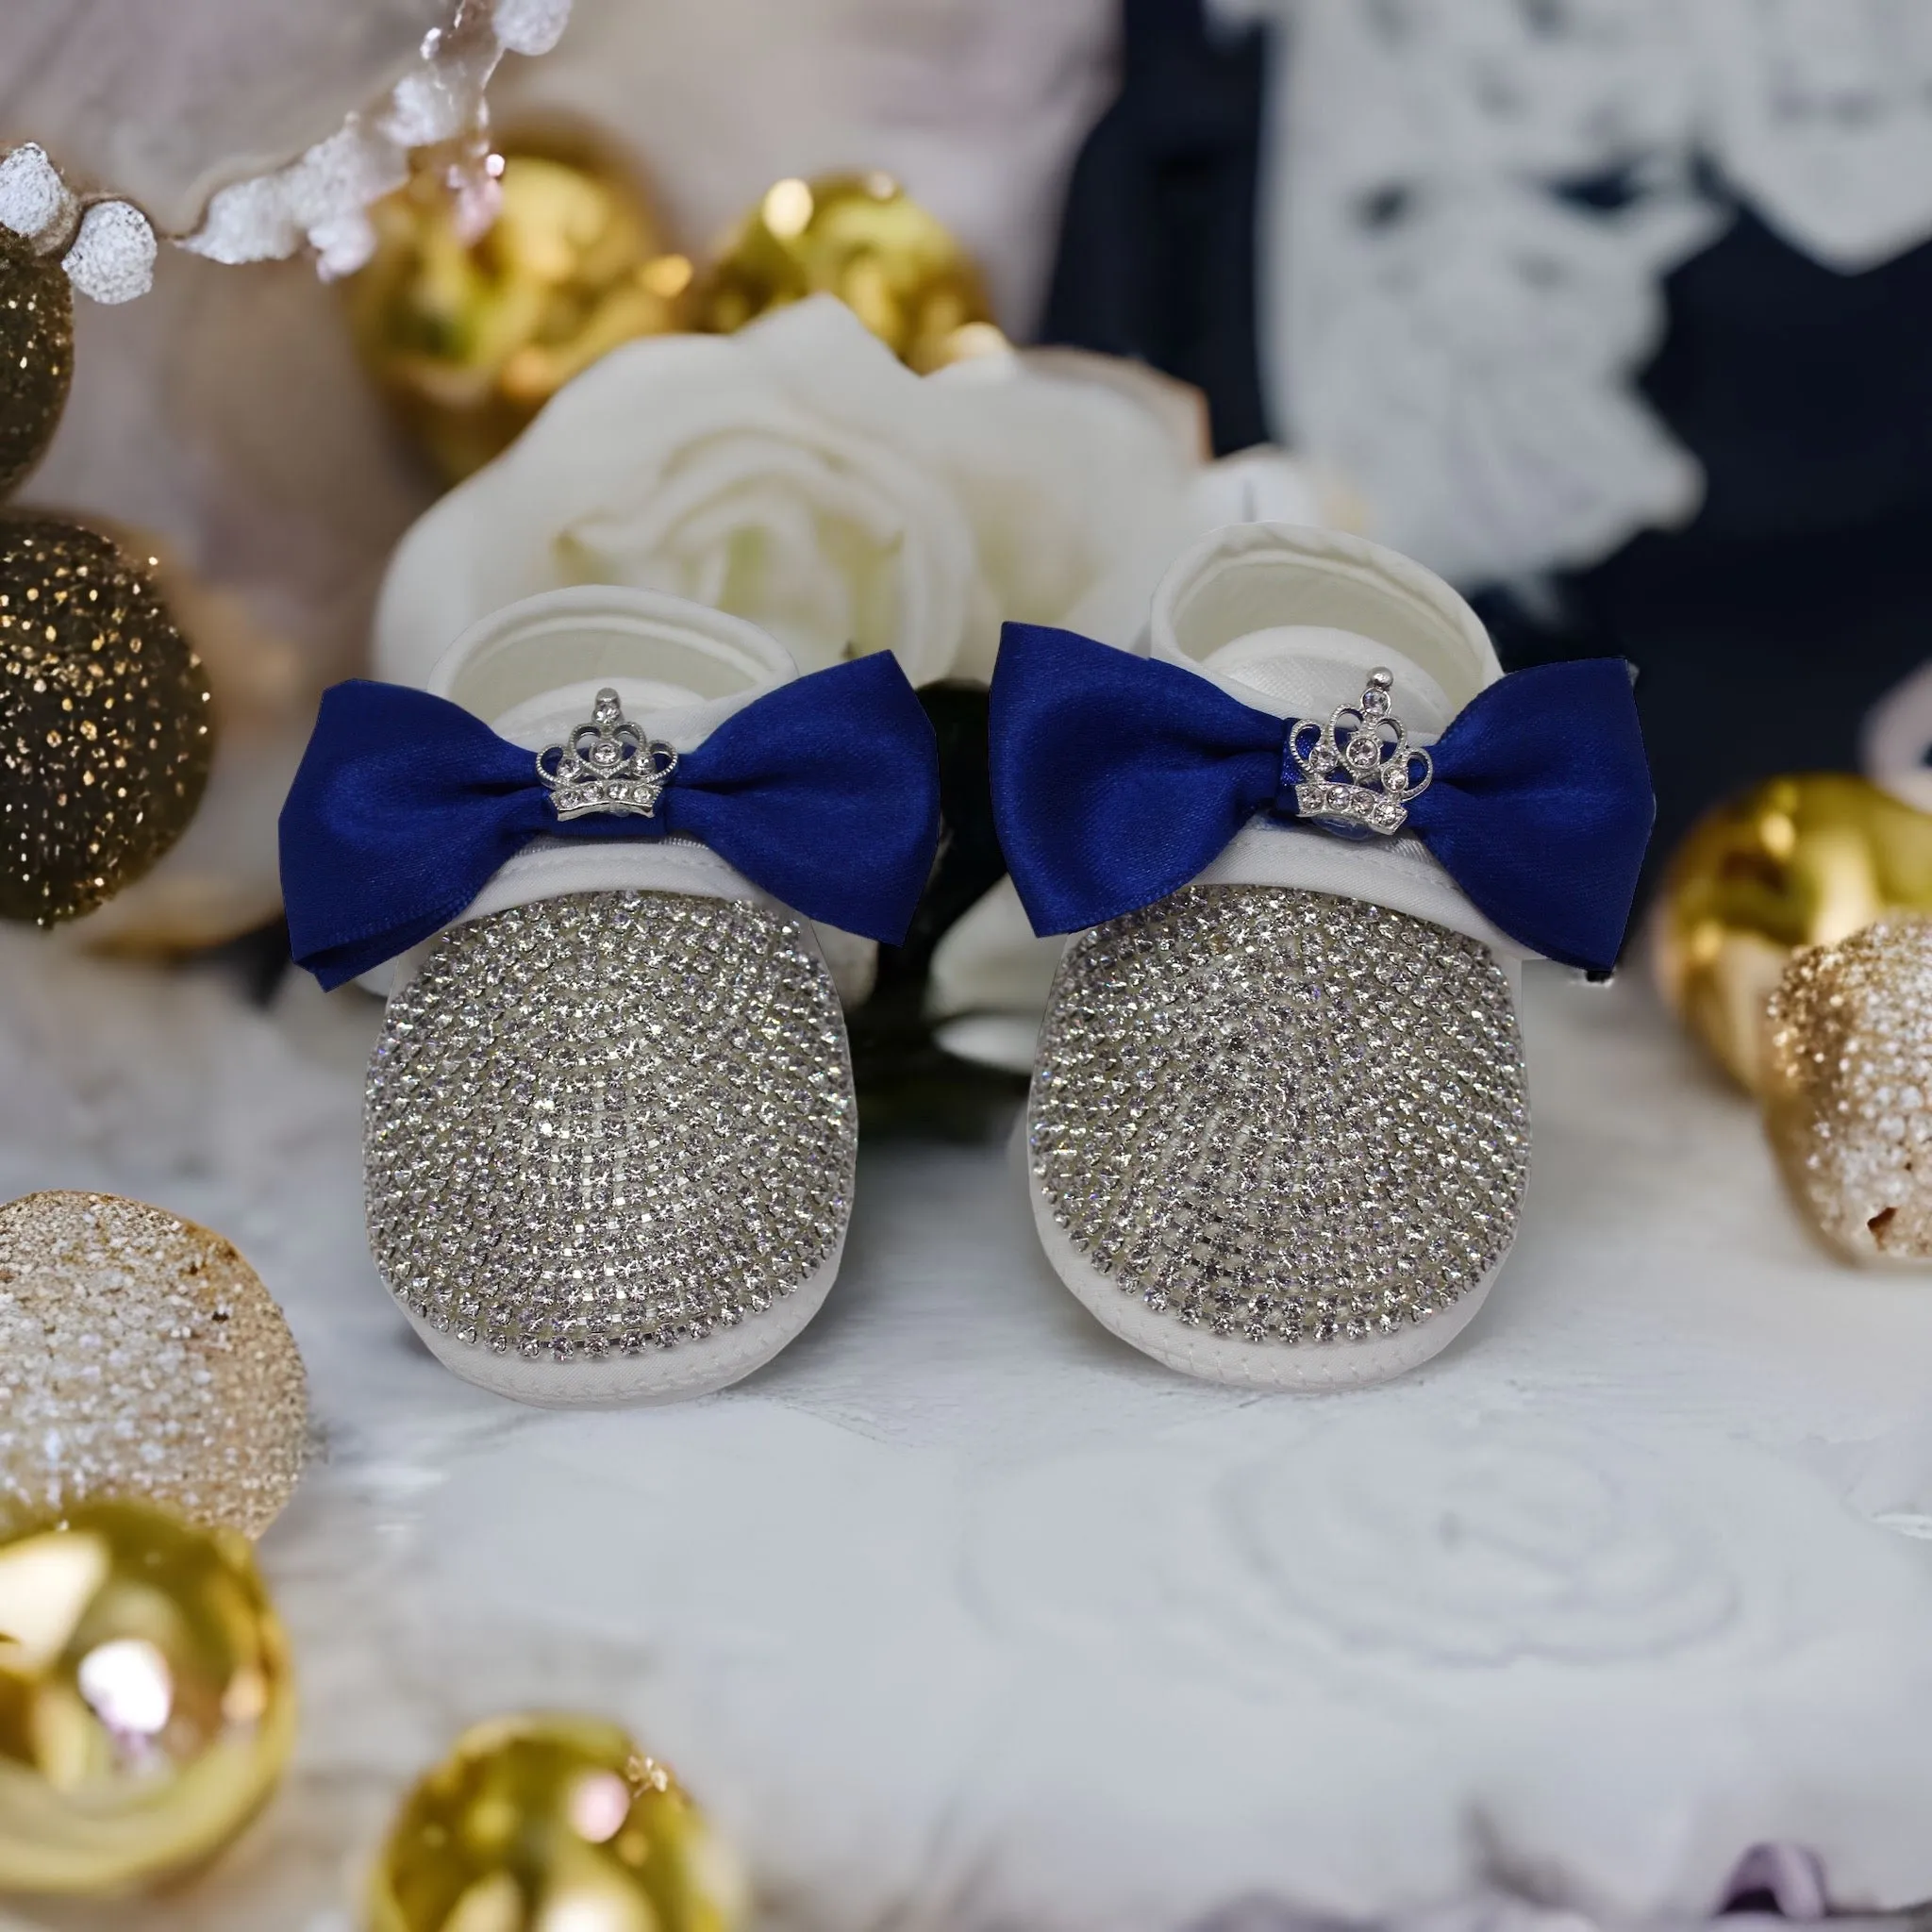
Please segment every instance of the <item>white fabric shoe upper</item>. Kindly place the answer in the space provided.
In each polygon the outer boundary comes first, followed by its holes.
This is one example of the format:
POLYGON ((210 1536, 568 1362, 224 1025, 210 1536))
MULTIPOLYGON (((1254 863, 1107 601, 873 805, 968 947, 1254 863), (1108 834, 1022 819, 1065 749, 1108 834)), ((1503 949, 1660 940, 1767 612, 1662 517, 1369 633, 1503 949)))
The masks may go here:
MULTIPOLYGON (((1393 708, 1415 744, 1433 743, 1457 711, 1503 673, 1486 630, 1464 600, 1432 572, 1384 547, 1341 533, 1281 524, 1243 524, 1215 531, 1175 558, 1158 588, 1136 651, 1205 675, 1241 703, 1277 715, 1322 718, 1359 698, 1369 672, 1381 665, 1394 673, 1393 708)), ((1479 914, 1415 836, 1350 842, 1315 826, 1261 820, 1245 828, 1193 883, 1290 886, 1361 899, 1421 917, 1481 941, 1511 974, 1527 952, 1479 914)), ((1031 1065, 1032 1041, 1065 941, 1034 936, 1010 879, 1002 879, 945 935, 933 958, 927 1008, 949 1050, 1020 1073, 1031 1065)))
MULTIPOLYGON (((1473 610, 1444 581, 1392 551, 1344 533, 1257 523, 1215 532, 1176 559, 1156 594, 1148 625, 1147 655, 1203 675, 1243 704, 1283 717, 1323 718, 1359 700, 1370 671, 1382 666, 1393 673, 1392 709, 1416 745, 1432 744, 1464 705, 1503 675, 1492 643, 1473 610)), ((1376 903, 1478 939, 1507 964, 1531 956, 1479 913, 1414 834, 1343 841, 1319 825, 1257 820, 1192 882, 1294 887, 1376 903)))
MULTIPOLYGON (((692 750, 739 709, 801 675, 788 651, 757 625, 675 596, 614 586, 577 586, 542 593, 493 611, 451 643, 428 673, 425 688, 474 712, 501 736, 538 754, 589 718, 599 689, 616 689, 627 718, 681 752, 692 750)), ((571 891, 656 889, 776 905, 718 855, 691 840, 673 838, 592 841, 554 837, 534 841, 503 866, 456 923, 571 891)), ((854 1005, 869 990, 877 954, 873 942, 830 927, 810 925, 843 1002, 854 1005)), ((411 977, 431 941, 363 978, 370 990, 386 994, 411 977)))
MULTIPOLYGON (((474 712, 502 736, 536 754, 590 718, 598 690, 615 688, 627 716, 649 735, 687 753, 746 704, 798 676, 795 663, 780 644, 750 623, 666 595, 608 586, 583 586, 540 594, 493 612, 454 641, 430 673, 425 689, 474 712)), ((460 917, 464 921, 569 891, 656 888, 712 897, 770 901, 726 861, 693 841, 680 839, 590 841, 551 838, 535 841, 506 863, 460 917)))

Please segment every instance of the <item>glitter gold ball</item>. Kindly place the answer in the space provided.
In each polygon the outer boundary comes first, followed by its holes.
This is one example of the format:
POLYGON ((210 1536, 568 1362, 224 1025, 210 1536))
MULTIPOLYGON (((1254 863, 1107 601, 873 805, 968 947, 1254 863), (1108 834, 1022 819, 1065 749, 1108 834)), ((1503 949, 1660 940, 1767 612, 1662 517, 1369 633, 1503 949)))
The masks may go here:
POLYGON ((97 1896, 152 1884, 195 1869, 231 1840, 275 1788, 294 1737, 295 1714, 286 1641, 243 1538, 194 1527, 143 1506, 101 1502, 0 1541, 0 1890, 97 1896))
POLYGON ((51 1191, 0 1206, 0 1521, 18 1521, 104 1497, 142 1499, 204 1524, 258 1536, 283 1507, 297 1480, 305 1449, 307 1413, 304 1368, 282 1315, 255 1272, 221 1236, 142 1203, 103 1194, 51 1191))
POLYGON ((1529 1136, 1522 1047, 1507 979, 1479 942, 1387 908, 1292 889, 1194 887, 1083 936, 1067 949, 1042 1030, 1027 1115, 1034 1171, 1055 1217, 1088 1265, 1172 1323, 1272 1348, 1346 1343, 1391 1336, 1447 1308, 1484 1280, 1508 1249, 1528 1170, 1529 1136))
POLYGON ((52 518, 20 515, 0 519, 0 917, 48 925, 90 911, 152 867, 185 830, 202 796, 212 754, 209 691, 201 664, 177 631, 145 570, 97 531, 52 518))
POLYGON ((1840 773, 1784 775, 1757 785, 1704 815, 1673 857, 1651 930, 1653 970, 1665 1001, 1743 1087, 1760 1090, 1764 1006, 1796 948, 1840 941, 1889 910, 1932 910, 1932 817, 1900 802, 1862 778, 1840 773))
POLYGON ((346 285, 352 331, 362 359, 446 478, 456 482, 508 446, 556 390, 621 342, 678 328, 691 264, 668 247, 647 197, 622 164, 588 143, 508 138, 501 142, 500 206, 494 221, 479 237, 462 232, 459 208, 438 170, 427 169, 373 209, 378 246, 370 263, 346 285))
POLYGON ((383 1848, 370 1885, 367 1932, 547 1932, 568 1926, 601 1932, 731 1932, 747 1921, 746 1887, 736 1861, 666 1768, 650 1759, 618 1726, 588 1717, 541 1715, 502 1718, 473 1726, 407 1796, 383 1848))
POLYGON ((69 394, 73 364, 72 285, 57 258, 36 255, 25 241, 0 226, 0 497, 10 493, 26 476, 52 440, 69 394))
POLYGON ((297 640, 265 625, 238 591, 202 577, 153 534, 98 519, 94 525, 130 554, 154 560, 157 586, 204 666, 219 722, 206 791, 185 832, 150 870, 92 912, 58 926, 58 941, 74 947, 150 958, 175 958, 252 933, 275 919, 282 909, 275 813, 309 733, 327 671, 297 640))
POLYGON ((1825 1241, 1849 1259, 1867 1263, 1932 1261, 1932 917, 1894 916, 1879 920, 1840 943, 1797 952, 1770 1000, 1765 1015, 1765 1124, 1792 1196, 1825 1241))
POLYGON ((817 293, 836 294, 908 365, 922 373, 1005 345, 974 267, 950 231, 888 175, 876 172, 778 181, 742 220, 699 283, 693 325, 711 332, 729 333, 769 310, 817 293))

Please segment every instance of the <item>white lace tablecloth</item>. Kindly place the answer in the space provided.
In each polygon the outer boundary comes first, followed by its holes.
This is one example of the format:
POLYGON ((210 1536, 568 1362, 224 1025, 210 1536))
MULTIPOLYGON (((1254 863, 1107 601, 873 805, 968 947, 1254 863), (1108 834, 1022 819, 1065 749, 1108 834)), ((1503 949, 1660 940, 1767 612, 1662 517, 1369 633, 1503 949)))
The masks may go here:
POLYGON ((1751 1110, 1703 1073, 1639 989, 1533 983, 1527 1012, 1539 1137, 1522 1241, 1481 1322, 1424 1372, 1379 1391, 1326 1397, 1259 1396, 1184 1382, 1108 1339, 1041 1268, 1007 1151, 869 1148, 845 1274, 820 1320, 770 1369, 722 1396, 675 1409, 563 1416, 516 1408, 451 1379, 409 1338, 362 1253, 358 1184, 358 1073, 376 1008, 292 981, 264 1015, 216 980, 62 963, 19 934, 0 943, 0 1183, 113 1188, 158 1201, 229 1232, 285 1304, 312 1374, 317 1459, 260 1553, 294 1638, 307 1714, 285 1791, 233 1854, 194 1889, 149 1906, 24 1913, 18 1924, 207 1932, 347 1932, 359 1869, 398 1790, 466 1721, 510 1706, 585 1706, 623 1717, 679 1769, 750 1857, 772 1932, 1146 1932, 1281 1922, 1218 1913, 1255 1897, 1348 1917, 1699 1915, 1754 1840, 1809 1844, 1840 1905, 1891 1907, 1932 1895, 1932 1281, 1847 1273, 1814 1248, 1779 1196, 1751 1110))

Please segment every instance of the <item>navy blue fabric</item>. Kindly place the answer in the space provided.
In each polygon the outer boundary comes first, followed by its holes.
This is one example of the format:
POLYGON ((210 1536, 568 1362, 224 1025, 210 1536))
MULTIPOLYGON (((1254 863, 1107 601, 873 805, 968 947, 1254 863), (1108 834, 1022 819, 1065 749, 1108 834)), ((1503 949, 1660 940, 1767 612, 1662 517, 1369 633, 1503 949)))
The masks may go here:
POLYGON ((1208 22, 1201 0, 1122 0, 1121 93, 1091 133, 1074 168, 1063 208, 1060 242, 1040 332, 1040 340, 1141 359, 1199 388, 1207 401, 1214 449, 1224 454, 1270 440, 1256 345, 1255 242, 1266 44, 1262 30, 1208 22))
MULTIPOLYGON (((1092 925, 1158 901, 1194 877, 1258 813, 1293 818, 1295 769, 1283 754, 1292 724, 1245 706, 1193 671, 1122 652, 1068 631, 1007 624, 990 693, 993 808, 1011 875, 1036 932, 1056 934, 1092 925)), ((1613 658, 1547 665, 1505 677, 1476 695, 1431 748, 1435 779, 1410 806, 1408 823, 1477 908, 1505 933, 1538 953, 1590 970, 1608 970, 1621 945, 1654 813, 1650 782, 1625 665, 1613 658)))
POLYGON ((281 872, 293 958, 331 988, 418 944, 458 915, 506 860, 539 836, 651 841, 672 833, 698 840, 783 903, 809 918, 888 942, 903 939, 933 861, 940 829, 934 732, 895 658, 881 653, 800 678, 743 707, 680 759, 652 818, 599 814, 569 822, 558 819, 529 751, 506 741, 461 707, 413 689, 358 679, 331 688, 280 816, 281 872))
POLYGON ((1774 233, 1747 205, 1720 242, 1681 266, 1661 284, 1668 331, 1641 386, 1674 435, 1700 459, 1707 482, 1699 516, 1681 530, 1643 532, 1594 568, 1555 576, 1532 605, 1495 591, 1479 600, 1507 665, 1614 653, 1641 666, 1637 692, 1660 797, 1653 872, 1714 801, 1778 772, 1857 768, 1864 712, 1925 660, 1932 631, 1932 576, 1925 532, 1932 527, 1932 242, 1851 275, 1814 260, 1774 233))

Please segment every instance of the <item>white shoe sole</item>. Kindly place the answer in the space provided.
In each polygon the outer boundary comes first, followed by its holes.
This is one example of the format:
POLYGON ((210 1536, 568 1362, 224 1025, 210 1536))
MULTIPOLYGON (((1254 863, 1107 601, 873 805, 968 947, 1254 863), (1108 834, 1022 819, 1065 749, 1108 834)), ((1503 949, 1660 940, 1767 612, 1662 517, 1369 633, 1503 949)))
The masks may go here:
POLYGON ((560 1409, 631 1407, 687 1400, 720 1391, 750 1375, 782 1352, 808 1324, 826 1300, 838 1275, 844 1238, 842 1231, 827 1261, 820 1270, 753 1320, 704 1339, 637 1356, 616 1355, 565 1361, 494 1351, 441 1330, 398 1301, 397 1305, 436 1358, 463 1381, 529 1406, 560 1409))

